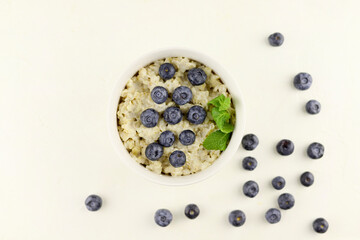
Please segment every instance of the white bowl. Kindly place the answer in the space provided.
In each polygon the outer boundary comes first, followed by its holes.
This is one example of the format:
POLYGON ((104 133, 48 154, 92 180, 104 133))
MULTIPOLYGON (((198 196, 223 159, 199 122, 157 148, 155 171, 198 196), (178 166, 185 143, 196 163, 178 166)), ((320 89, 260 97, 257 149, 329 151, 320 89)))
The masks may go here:
POLYGON ((219 63, 210 57, 196 51, 185 49, 172 48, 170 49, 164 49, 152 52, 141 57, 135 62, 127 67, 125 71, 116 83, 111 97, 108 114, 108 124, 111 141, 120 158, 128 167, 147 179, 160 184, 177 186, 182 185, 186 185, 196 183, 208 178, 218 172, 233 156, 236 152, 240 144, 242 138, 245 121, 244 108, 243 102, 237 82, 231 76, 219 63), (162 59, 168 57, 187 57, 202 63, 211 68, 218 74, 227 87, 232 97, 236 113, 236 117, 235 128, 230 141, 226 149, 214 163, 203 171, 191 175, 174 177, 165 175, 159 175, 147 169, 138 163, 130 155, 124 146, 120 138, 117 128, 117 111, 121 93, 129 79, 141 68, 159 59, 162 59))

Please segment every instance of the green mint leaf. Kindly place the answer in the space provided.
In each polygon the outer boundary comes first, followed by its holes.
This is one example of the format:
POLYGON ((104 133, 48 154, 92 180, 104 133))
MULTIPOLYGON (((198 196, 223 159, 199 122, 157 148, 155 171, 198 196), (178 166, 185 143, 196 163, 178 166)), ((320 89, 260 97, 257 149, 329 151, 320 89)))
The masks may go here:
POLYGON ((213 117, 216 124, 219 128, 220 129, 225 125, 223 124, 227 123, 230 118, 230 114, 226 111, 219 111, 219 109, 215 107, 214 106, 211 113, 213 117))
POLYGON ((231 99, 229 98, 224 98, 224 100, 220 102, 219 110, 222 111, 227 111, 228 108, 229 110, 231 103, 231 99))
POLYGON ((220 130, 225 133, 229 133, 233 132, 234 128, 234 127, 233 125, 229 123, 225 123, 220 130))
POLYGON ((222 94, 208 102, 208 104, 210 104, 218 108, 219 108, 220 111, 224 111, 230 108, 231 103, 231 99, 228 97, 226 97, 222 94))
POLYGON ((208 102, 208 104, 211 104, 216 107, 220 107, 221 106, 221 102, 223 102, 225 98, 226 97, 222 94, 217 97, 208 102))
POLYGON ((203 143, 204 148, 208 150, 219 150, 224 151, 226 148, 231 134, 229 133, 223 133, 222 131, 218 130, 214 132, 213 132, 207 137, 203 143))

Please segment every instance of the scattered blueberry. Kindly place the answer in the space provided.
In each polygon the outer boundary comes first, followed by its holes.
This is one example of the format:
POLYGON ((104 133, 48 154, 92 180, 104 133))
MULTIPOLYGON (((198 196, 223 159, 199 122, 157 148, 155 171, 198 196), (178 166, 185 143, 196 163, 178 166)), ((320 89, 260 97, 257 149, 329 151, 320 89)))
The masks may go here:
POLYGON ((172 146, 175 141, 175 137, 174 133, 168 130, 166 131, 165 131, 160 134, 159 141, 160 145, 165 146, 163 147, 168 147, 172 146))
POLYGON ((254 181, 250 181, 252 180, 248 181, 243 185, 243 193, 247 196, 251 198, 255 197, 258 193, 259 192, 259 188, 258 184, 254 181))
POLYGON ((206 112, 204 108, 200 106, 192 106, 189 110, 187 114, 187 119, 190 123, 195 124, 199 124, 203 123, 206 117, 206 112))
POLYGON ((256 135, 252 134, 248 134, 246 135, 242 138, 242 142, 241 142, 243 147, 245 150, 249 150, 249 151, 253 150, 258 146, 259 142, 259 141, 256 135))
POLYGON ((239 210, 233 210, 229 215, 229 221, 233 226, 238 227, 242 226, 245 222, 246 221, 246 217, 243 211, 239 210))
POLYGON ((151 143, 146 147, 145 154, 148 159, 152 161, 158 160, 163 154, 163 148, 160 144, 156 143, 151 143))
POLYGON ((311 143, 308 148, 307 151, 308 156, 313 159, 318 159, 322 157, 323 157, 324 153, 324 147, 321 143, 315 142, 313 143, 311 143))
POLYGON ((155 214, 154 219, 156 224, 157 224, 162 227, 164 227, 168 226, 171 222, 173 218, 172 214, 169 210, 165 209, 160 209, 155 212, 155 214))
POLYGON ((278 204, 280 208, 285 210, 289 209, 293 207, 295 203, 295 199, 294 198, 291 194, 287 193, 285 193, 281 194, 278 198, 278 204))
POLYGON ((277 144, 276 149, 279 154, 285 156, 292 154, 294 150, 294 145, 292 141, 287 139, 283 139, 277 144))
POLYGON ((280 210, 279 210, 275 208, 272 208, 268 210, 265 215, 266 220, 271 224, 273 224, 278 223, 281 219, 281 214, 280 210))
POLYGON ((155 127, 157 124, 159 119, 159 115, 157 111, 151 108, 150 108, 143 111, 140 116, 140 119, 142 123, 145 127, 150 128, 155 127))
POLYGON ((276 190, 280 190, 284 188, 286 183, 285 179, 283 177, 279 176, 277 177, 275 177, 272 181, 272 185, 276 190))
POLYGON ((305 107, 307 112, 310 114, 318 114, 320 112, 321 108, 321 104, 316 100, 311 100, 307 102, 305 107))
POLYGON ((312 173, 310 172, 305 172, 301 175, 300 180, 301 184, 307 187, 311 186, 314 182, 314 177, 312 173))
POLYGON ((181 167, 185 164, 186 160, 186 156, 184 152, 177 150, 176 150, 169 156, 169 160, 171 165, 176 168, 181 167))
POLYGON ((248 156, 243 159, 242 164, 243 168, 250 171, 254 170, 257 166, 257 160, 255 158, 248 156))
POLYGON ((192 68, 194 69, 190 69, 187 74, 188 79, 192 85, 196 86, 204 84, 207 78, 207 76, 203 69, 197 68, 192 68))
POLYGON ((193 219, 197 218, 200 213, 199 207, 195 204, 188 204, 185 209, 185 214, 189 219, 193 219))
POLYGON ((186 146, 189 145, 193 144, 195 140, 195 133, 193 131, 189 130, 185 130, 181 132, 179 136, 179 140, 181 143, 182 144, 186 146))
POLYGON ((102 201, 101 197, 100 197, 96 195, 91 195, 87 197, 85 201, 86 208, 90 211, 96 211, 100 209, 102 205, 102 201))
POLYGON ((294 77, 293 83, 296 89, 297 88, 299 90, 305 90, 309 89, 312 83, 312 79, 311 75, 307 73, 302 72, 298 74, 294 77))
POLYGON ((268 37, 268 40, 271 46, 276 46, 274 47, 281 46, 283 44, 284 40, 284 36, 280 33, 277 32, 272 34, 268 37))
POLYGON ((328 229, 329 225, 327 221, 323 218, 317 218, 313 223, 313 230, 314 228, 315 232, 320 233, 325 233, 328 229))
POLYGON ((182 120, 182 116, 183 116, 181 111, 180 108, 176 107, 169 107, 164 111, 163 116, 165 121, 170 124, 174 125, 178 123, 182 120))
POLYGON ((160 77, 164 80, 168 80, 172 78, 175 74, 176 71, 174 66, 170 63, 163 63, 159 68, 159 73, 160 77))
POLYGON ((158 104, 162 104, 163 103, 167 100, 168 96, 168 92, 167 91, 164 87, 158 86, 154 88, 153 89, 151 92, 151 97, 154 102, 158 104))
POLYGON ((193 96, 192 93, 191 89, 185 86, 180 86, 175 89, 172 95, 172 99, 175 103, 179 105, 183 105, 190 102, 191 101, 193 96))

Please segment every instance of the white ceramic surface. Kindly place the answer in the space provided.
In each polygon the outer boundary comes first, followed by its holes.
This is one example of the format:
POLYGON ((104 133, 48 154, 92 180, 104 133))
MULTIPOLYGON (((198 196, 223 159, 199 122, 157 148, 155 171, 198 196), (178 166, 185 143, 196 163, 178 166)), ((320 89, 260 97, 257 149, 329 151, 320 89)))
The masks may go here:
POLYGON ((163 0, 104 0, 100 1, 78 0, 67 1, 45 0, 0 0, 0 240, 115 240, 124 239, 219 240, 257 239, 262 240, 359 240, 360 192, 360 127, 360 82, 359 78, 360 28, 360 0, 196 0, 169 1, 163 0), (255 133, 261 141, 255 151, 250 152, 240 148, 216 175, 196 184, 174 187, 154 183, 136 174, 123 164, 113 147, 108 134, 108 116, 109 98, 120 75, 147 52, 170 46, 193 49, 210 56, 227 69, 238 83, 246 104, 246 127, 244 133, 255 133), (273 225, 267 223, 263 215, 269 208, 277 207, 276 199, 283 192, 293 193, 296 201, 295 208, 282 212, 282 221, 273 225), (292 77, 303 70, 313 75, 313 85, 306 91, 297 91, 292 84, 292 77), (153 221, 154 212, 160 208, 167 208, 172 211, 175 220, 166 228, 160 228, 153 221), (321 142, 326 147, 324 158, 315 161, 306 157, 306 148, 313 141, 321 142), (275 146, 282 137, 293 140, 296 149, 291 156, 283 157, 276 153, 275 146), (234 228, 227 222, 228 213, 235 209, 244 210, 247 218, 244 227, 234 228), (84 203, 86 197, 94 192, 103 198, 103 206, 99 212, 87 212, 84 203), (257 181, 261 191, 251 200, 241 193, 242 185, 249 180, 257 181), (326 234, 320 235, 312 231, 311 223, 317 217, 325 217, 331 226, 326 234), (319 115, 308 115, 303 108, 309 99, 317 99, 323 105, 319 115), (279 48, 270 47, 266 37, 277 30, 285 36, 285 43, 279 48), (194 202, 200 207, 200 216, 195 220, 188 220, 184 215, 185 205, 194 202), (315 177, 315 184, 307 189, 299 183, 299 176, 305 171, 311 171, 315 177), (241 160, 248 155, 258 159, 258 167, 252 172, 242 169, 241 160), (275 191, 270 184, 271 179, 279 174, 287 180, 283 191, 275 191))
POLYGON ((141 57, 127 68, 117 81, 110 99, 108 115, 109 123, 109 134, 112 143, 120 158, 128 167, 142 176, 154 182, 166 185, 178 186, 192 184, 203 180, 216 174, 233 156, 237 150, 240 144, 245 124, 244 104, 238 84, 225 69, 222 65, 205 54, 190 49, 168 48, 167 49, 155 50, 141 57), (227 148, 213 164, 206 169, 198 173, 192 175, 176 177, 155 174, 139 164, 131 157, 120 139, 117 128, 117 119, 116 114, 121 93, 127 82, 140 68, 145 66, 156 60, 168 57, 174 57, 176 56, 188 57, 200 62, 213 69, 221 78, 229 90, 232 96, 234 105, 236 112, 236 118, 235 127, 231 139, 227 148))

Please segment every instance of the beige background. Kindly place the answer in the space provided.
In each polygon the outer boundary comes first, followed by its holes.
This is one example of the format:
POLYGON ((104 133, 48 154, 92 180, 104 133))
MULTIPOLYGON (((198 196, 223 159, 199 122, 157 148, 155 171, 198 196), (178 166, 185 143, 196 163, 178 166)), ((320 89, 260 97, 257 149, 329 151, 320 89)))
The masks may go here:
POLYGON ((359 239, 360 193, 360 143, 359 80, 360 54, 360 2, 356 0, 272 0, 196 1, 192 0, 172 1, 148 0, 118 1, 58 1, 0 0, 0 229, 0 239, 53 239, 245 239, 359 239), (115 153, 108 139, 106 118, 109 96, 117 79, 130 63, 146 52, 165 46, 189 47, 205 53, 218 60, 239 81, 247 109, 247 123, 245 132, 252 132, 258 135, 261 145, 253 152, 246 152, 241 148, 229 164, 216 176, 199 184, 183 187, 167 187, 153 184, 128 171, 115 153), (285 176, 288 185, 282 192, 291 192, 296 197, 296 207, 283 213, 282 221, 274 226, 264 221, 264 212, 275 205, 280 192, 271 189, 270 180, 277 175, 285 176), (292 86, 292 77, 300 71, 312 73, 314 83, 308 91, 297 91, 292 86), (157 227, 152 220, 155 210, 166 207, 174 213, 173 223, 167 228, 157 227), (277 141, 283 138, 293 139, 296 148, 294 154, 288 157, 281 157, 273 151, 277 141), (322 160, 314 161, 306 157, 305 149, 313 140, 325 144, 326 152, 322 160), (103 196, 104 204, 100 212, 90 212, 85 209, 84 200, 91 192, 103 196), (227 221, 228 213, 234 209, 242 209, 247 215, 246 225, 235 229, 227 221), (261 191, 255 199, 246 198, 241 192, 242 184, 249 179, 258 181, 261 191), (327 218, 331 226, 327 234, 321 235, 312 232, 311 221, 320 216, 327 218), (304 113, 304 104, 313 97, 322 103, 322 112, 315 117, 304 113), (183 215, 184 206, 191 202, 197 203, 201 209, 200 217, 192 222, 183 215), (285 44, 279 48, 270 47, 266 41, 267 35, 280 30, 285 36, 285 44), (241 159, 247 155, 255 156, 260 163, 255 172, 247 172, 240 167, 241 159), (313 171, 316 183, 310 188, 302 187, 298 181, 299 175, 306 170, 313 171))

